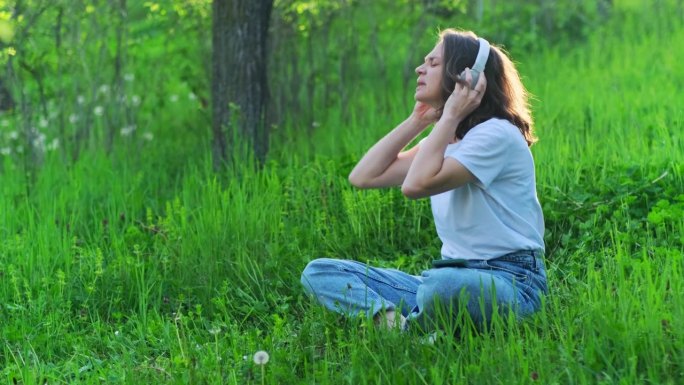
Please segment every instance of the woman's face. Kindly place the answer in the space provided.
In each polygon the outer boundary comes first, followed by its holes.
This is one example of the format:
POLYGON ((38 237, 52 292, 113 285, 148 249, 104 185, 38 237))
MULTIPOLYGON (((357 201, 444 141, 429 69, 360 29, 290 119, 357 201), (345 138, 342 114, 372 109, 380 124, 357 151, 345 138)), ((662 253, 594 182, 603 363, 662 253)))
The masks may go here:
POLYGON ((443 56, 443 44, 439 42, 425 58, 424 63, 417 67, 415 71, 418 76, 417 81, 417 85, 415 95, 415 100, 429 105, 435 108, 441 108, 444 103, 442 96, 442 90, 443 56))

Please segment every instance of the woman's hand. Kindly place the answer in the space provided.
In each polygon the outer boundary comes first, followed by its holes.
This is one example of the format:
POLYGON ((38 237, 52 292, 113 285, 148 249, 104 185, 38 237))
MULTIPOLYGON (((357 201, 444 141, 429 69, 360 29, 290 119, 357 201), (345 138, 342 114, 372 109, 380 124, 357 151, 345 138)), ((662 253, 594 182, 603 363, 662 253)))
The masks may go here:
POLYGON ((463 120, 479 106, 485 92, 487 83, 484 72, 480 73, 478 81, 473 90, 471 88, 472 76, 470 68, 466 68, 465 73, 465 82, 456 82, 454 90, 447 100, 443 109, 443 116, 459 122, 463 120))
POLYGON ((424 128, 436 122, 440 119, 442 113, 441 109, 437 110, 429 105, 418 101, 415 105, 411 117, 420 123, 424 128))

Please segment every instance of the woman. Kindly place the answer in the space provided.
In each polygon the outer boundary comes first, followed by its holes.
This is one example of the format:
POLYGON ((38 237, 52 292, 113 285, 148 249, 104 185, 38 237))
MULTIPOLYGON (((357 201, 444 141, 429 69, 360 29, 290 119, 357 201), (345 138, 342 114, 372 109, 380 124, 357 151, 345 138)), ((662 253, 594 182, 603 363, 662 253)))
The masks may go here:
POLYGON ((412 199, 430 197, 437 232, 442 242, 441 259, 433 263, 433 268, 417 276, 391 269, 375 268, 355 261, 318 258, 307 265, 301 279, 305 289, 329 309, 348 314, 363 311, 383 325, 407 327, 406 321, 428 328, 443 315, 454 318, 463 316, 465 310, 477 326, 488 324, 495 310, 505 316, 511 312, 519 319, 540 309, 542 295, 547 292, 546 279, 542 257, 544 228, 542 211, 536 195, 534 164, 529 148, 535 140, 526 91, 513 64, 503 51, 471 33, 449 29, 441 33, 437 44, 417 69, 416 104, 410 116, 371 148, 348 176, 351 183, 360 188, 377 188, 400 186, 403 194, 412 199), (434 127, 428 136, 410 150, 402 151, 414 138, 434 122, 434 127))

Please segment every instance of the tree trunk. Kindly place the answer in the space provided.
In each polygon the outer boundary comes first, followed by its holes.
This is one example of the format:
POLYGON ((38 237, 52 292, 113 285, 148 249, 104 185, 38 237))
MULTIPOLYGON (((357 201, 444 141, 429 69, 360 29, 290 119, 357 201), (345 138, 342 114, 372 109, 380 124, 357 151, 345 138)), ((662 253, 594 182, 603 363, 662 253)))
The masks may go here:
POLYGON ((227 159, 228 151, 235 151, 235 137, 250 145, 258 162, 264 162, 268 148, 268 128, 265 123, 264 114, 268 96, 267 71, 267 38, 273 0, 213 0, 213 33, 212 83, 213 143, 212 148, 214 168, 218 169, 227 159))

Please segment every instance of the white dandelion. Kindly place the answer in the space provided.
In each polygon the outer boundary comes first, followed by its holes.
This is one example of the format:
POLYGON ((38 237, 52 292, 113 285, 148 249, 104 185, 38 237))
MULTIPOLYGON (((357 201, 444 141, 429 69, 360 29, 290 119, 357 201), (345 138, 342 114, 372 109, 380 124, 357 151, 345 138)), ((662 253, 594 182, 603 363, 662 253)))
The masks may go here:
POLYGON ((11 154, 11 152, 12 152, 10 147, 2 147, 4 148, 0 148, 0 154, 6 156, 11 154))
POLYGON ((178 102, 179 98, 178 95, 174 94, 172 94, 171 96, 170 94, 169 100, 173 103, 174 103, 178 102))
POLYGON ((78 95, 76 100, 79 105, 81 105, 85 103, 85 97, 82 95, 78 95))
POLYGON ((132 82, 135 78, 135 75, 132 73, 128 73, 124 75, 124 80, 128 82, 132 82))
POLYGON ((196 93, 195 95, 193 92, 190 92, 188 95, 189 100, 193 101, 197 99, 196 93))
POLYGON ((44 128, 48 126, 48 120, 44 118, 41 118, 39 122, 39 126, 42 128, 44 128))
POLYGON ((102 116, 104 112, 104 108, 101 106, 96 106, 93 111, 96 116, 102 116))
POLYGON ((10 140, 17 140, 19 135, 17 131, 12 131, 8 133, 8 136, 10 140))
POLYGON ((68 119, 71 124, 75 124, 79 119, 78 115, 74 114, 71 114, 68 119))
POLYGON ((58 138, 54 138, 47 146, 47 150, 49 151, 53 151, 59 148, 59 140, 58 138))
POLYGON ((124 127, 120 130, 120 134, 123 136, 129 136, 136 130, 136 126, 134 125, 129 125, 124 127))
POLYGON ((4 127, 10 126, 9 125, 9 121, 5 119, 3 120, 2 120, 0 124, 4 127))
POLYGON ((146 132, 142 135, 143 139, 147 140, 148 141, 152 141, 154 139, 154 135, 150 132, 146 132))
POLYGON ((110 89, 109 85, 105 84, 104 84, 99 87, 99 92, 103 94, 104 94, 108 93, 110 89))
POLYGON ((258 351, 254 354, 253 359, 256 365, 265 365, 269 360, 269 354, 265 351, 258 351))
POLYGON ((138 95, 134 95, 132 96, 131 97, 131 103, 133 106, 137 106, 140 105, 141 101, 141 99, 138 95))
POLYGON ((45 144, 46 138, 45 134, 40 133, 33 139, 32 143, 34 148, 41 150, 45 150, 45 144))

